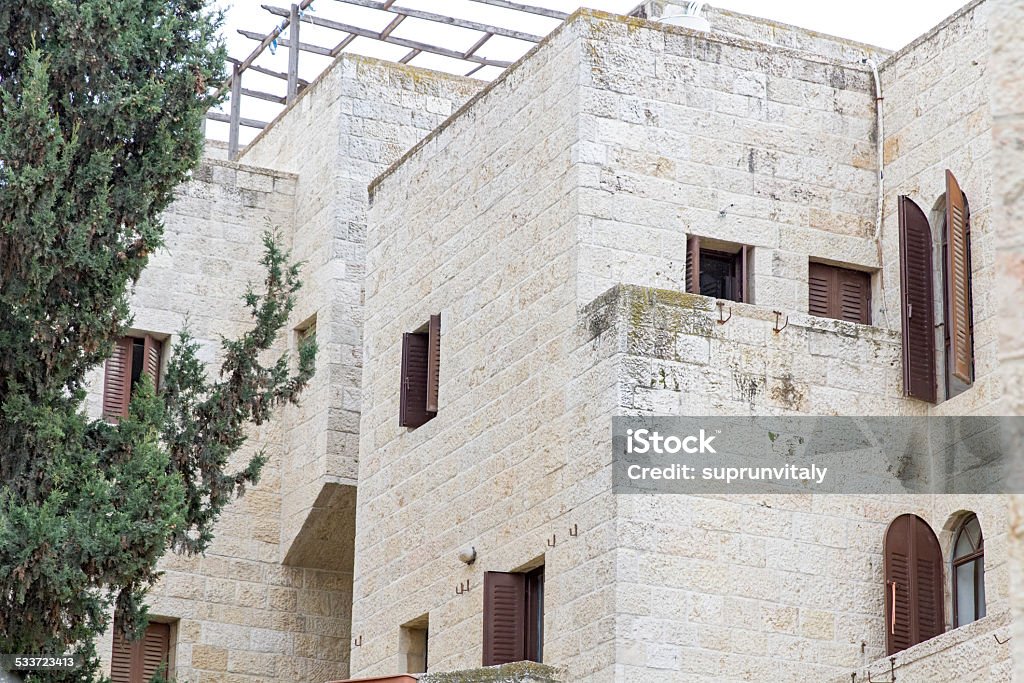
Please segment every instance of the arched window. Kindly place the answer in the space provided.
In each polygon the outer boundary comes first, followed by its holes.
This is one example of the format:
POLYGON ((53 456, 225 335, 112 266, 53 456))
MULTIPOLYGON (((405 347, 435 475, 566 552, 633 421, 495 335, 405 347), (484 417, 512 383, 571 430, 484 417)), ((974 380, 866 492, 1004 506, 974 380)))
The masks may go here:
POLYGON ((977 515, 972 514, 964 519, 956 533, 953 549, 952 566, 952 584, 953 624, 957 627, 973 622, 985 616, 984 558, 983 534, 977 515))

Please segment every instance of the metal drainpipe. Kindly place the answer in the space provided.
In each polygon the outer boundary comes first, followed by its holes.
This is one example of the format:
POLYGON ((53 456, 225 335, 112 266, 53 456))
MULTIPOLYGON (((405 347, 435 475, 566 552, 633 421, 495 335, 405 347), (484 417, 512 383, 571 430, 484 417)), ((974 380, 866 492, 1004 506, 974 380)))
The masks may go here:
POLYGON ((885 290, 882 236, 884 189, 884 137, 883 114, 883 98, 877 64, 873 58, 865 57, 860 61, 871 68, 875 86, 876 99, 877 147, 878 166, 877 199, 876 221, 874 239, 876 244, 879 267, 879 287, 881 295, 881 310, 886 329, 889 328, 885 290))

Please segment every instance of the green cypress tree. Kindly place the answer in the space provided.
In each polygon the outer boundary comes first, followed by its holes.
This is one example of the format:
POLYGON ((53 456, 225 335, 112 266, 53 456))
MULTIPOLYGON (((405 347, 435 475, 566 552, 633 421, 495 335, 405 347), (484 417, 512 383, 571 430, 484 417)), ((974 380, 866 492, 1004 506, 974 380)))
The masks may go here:
POLYGON ((253 328, 237 340, 223 341, 224 363, 215 381, 196 358, 196 345, 185 330, 172 351, 166 378, 159 394, 146 379, 136 389, 127 417, 115 425, 88 419, 83 410, 85 373, 103 362, 129 323, 129 291, 162 239, 161 212, 172 199, 172 191, 198 163, 202 149, 201 120, 212 103, 209 85, 223 78, 224 49, 217 36, 221 17, 205 8, 205 0, 24 0, 0 3, 0 653, 78 653, 88 664, 73 673, 32 674, 33 680, 92 681, 98 667, 93 641, 107 628, 110 609, 115 603, 126 632, 138 634, 145 621, 144 594, 157 578, 156 561, 168 550, 198 554, 209 544, 219 511, 257 477, 264 460, 260 454, 239 472, 228 471, 228 458, 244 444, 246 425, 265 421, 275 406, 295 400, 313 372, 314 344, 301 349, 298 374, 290 375, 285 357, 265 367, 259 361, 287 320, 299 282, 297 270, 271 234, 265 238, 267 278, 261 291, 244 293, 253 317, 253 328))

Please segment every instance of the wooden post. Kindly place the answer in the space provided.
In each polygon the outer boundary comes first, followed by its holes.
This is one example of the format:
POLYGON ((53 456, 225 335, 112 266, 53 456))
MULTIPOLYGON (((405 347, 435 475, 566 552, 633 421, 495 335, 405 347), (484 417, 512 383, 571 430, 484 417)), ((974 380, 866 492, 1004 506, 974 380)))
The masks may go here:
POLYGON ((231 85, 231 97, 229 141, 229 160, 235 161, 239 151, 239 138, 241 95, 241 71, 238 64, 234 64, 231 85))
POLYGON ((298 81, 298 64, 300 48, 299 43, 300 24, 299 9, 296 4, 292 4, 290 10, 289 54, 288 67, 287 96, 287 102, 291 103, 297 95, 298 81))

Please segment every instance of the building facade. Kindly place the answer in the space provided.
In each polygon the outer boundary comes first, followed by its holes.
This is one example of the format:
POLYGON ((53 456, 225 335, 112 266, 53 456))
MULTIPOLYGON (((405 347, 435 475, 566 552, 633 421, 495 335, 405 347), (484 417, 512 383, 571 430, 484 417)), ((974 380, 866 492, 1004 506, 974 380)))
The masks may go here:
MULTIPOLYGON (((1019 414, 1021 235, 1020 97, 1012 86, 1021 60, 1011 27, 1024 25, 1021 3, 976 0, 897 53, 723 11, 707 10, 710 32, 582 9, 492 84, 344 55, 232 163, 210 155, 165 215, 168 249, 155 257, 136 289, 134 335, 167 341, 187 319, 208 360, 217 361, 219 336, 244 330, 243 285, 259 279, 260 235, 269 221, 304 265, 304 283, 284 351, 314 330, 320 349, 317 373, 303 401, 250 439, 271 456, 264 477, 222 517, 214 545, 203 558, 166 557, 150 611, 169 626, 169 657, 178 681, 324 681, 349 677, 464 670, 513 659, 538 659, 561 668, 566 681, 860 680, 1011 681, 1020 609, 1020 502, 1009 495, 615 495, 610 420, 623 415, 837 415, 910 417, 1019 414), (930 609, 889 597, 892 567, 885 540, 891 524, 908 524, 936 542, 930 609), (908 272, 908 220, 916 204, 935 265, 951 252, 950 267, 908 272), (929 327, 904 319, 908 300, 923 281, 932 288, 929 327), (501 595, 512 596, 521 612, 498 610, 501 595), (969 212, 969 221, 950 229, 950 215, 969 212), (904 372, 906 345, 918 370, 904 372)), ((89 409, 103 411, 103 370, 97 369, 89 409)))

